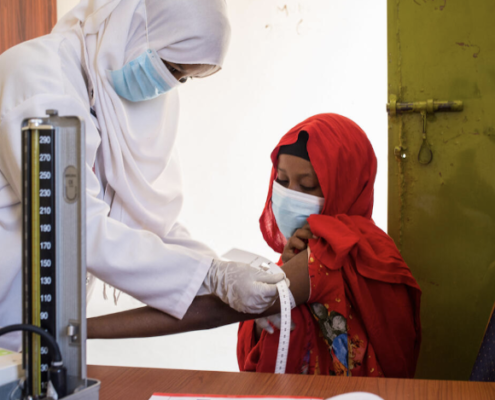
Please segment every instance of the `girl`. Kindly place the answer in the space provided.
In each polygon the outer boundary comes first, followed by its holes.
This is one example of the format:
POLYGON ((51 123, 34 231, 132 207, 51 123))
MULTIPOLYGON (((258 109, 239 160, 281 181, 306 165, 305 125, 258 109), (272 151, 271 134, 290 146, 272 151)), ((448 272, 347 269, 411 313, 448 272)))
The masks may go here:
MULTIPOLYGON (((420 289, 391 238, 374 224, 371 218, 373 207, 373 187, 376 175, 377 163, 373 149, 366 135, 353 121, 336 114, 321 114, 310 118, 296 126, 284 136, 271 155, 273 166, 267 201, 260 220, 260 226, 265 240, 273 249, 282 255, 280 264, 287 263, 300 250, 307 253, 309 280, 307 289, 308 302, 291 311, 295 327, 291 334, 287 373, 357 376, 413 377, 420 346, 420 289), (308 221, 310 230, 301 229, 308 221)), ((274 372, 280 331, 269 334, 273 329, 262 320, 241 322, 238 341, 238 360, 241 371, 274 372), (258 339, 256 333, 257 325, 267 327, 258 339)))

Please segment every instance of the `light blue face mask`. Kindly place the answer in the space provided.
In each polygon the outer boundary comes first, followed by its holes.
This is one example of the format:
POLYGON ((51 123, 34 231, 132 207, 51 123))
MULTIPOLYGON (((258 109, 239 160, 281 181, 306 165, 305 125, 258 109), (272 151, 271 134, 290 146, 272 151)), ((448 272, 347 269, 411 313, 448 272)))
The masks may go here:
POLYGON ((180 84, 173 76, 155 51, 151 50, 147 50, 137 58, 124 65, 121 69, 113 71, 107 70, 107 77, 112 84, 115 91, 118 95, 132 102, 137 102, 152 99, 167 92, 180 84))
POLYGON ((106 70, 107 77, 118 95, 132 102, 136 102, 153 99, 169 91, 180 84, 164 64, 158 55, 156 51, 150 49, 148 33, 147 8, 145 0, 144 4, 146 36, 148 49, 137 58, 127 63, 121 68, 117 70, 106 70))
POLYGON ((293 235, 296 230, 304 226, 308 217, 313 214, 320 214, 324 204, 324 198, 314 196, 288 189, 274 181, 272 193, 272 208, 278 227, 287 240, 293 235))

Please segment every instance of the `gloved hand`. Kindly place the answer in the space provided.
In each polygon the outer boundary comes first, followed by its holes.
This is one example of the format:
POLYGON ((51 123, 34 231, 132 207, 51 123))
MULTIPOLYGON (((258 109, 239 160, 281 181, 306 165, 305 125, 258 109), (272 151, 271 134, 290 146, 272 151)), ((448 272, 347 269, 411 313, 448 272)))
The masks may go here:
POLYGON ((214 294, 236 311, 247 313, 257 314, 261 313, 273 305, 279 295, 275 284, 286 278, 283 273, 271 274, 243 263, 214 260, 197 295, 214 294))
MULTIPOLYGON (((281 326, 281 315, 280 313, 267 317, 259 318, 255 320, 255 323, 258 329, 262 330, 266 330, 269 334, 273 334, 274 330, 273 326, 280 330, 281 326)), ((296 324, 292 321, 291 322, 291 331, 292 331, 296 328, 296 324)))

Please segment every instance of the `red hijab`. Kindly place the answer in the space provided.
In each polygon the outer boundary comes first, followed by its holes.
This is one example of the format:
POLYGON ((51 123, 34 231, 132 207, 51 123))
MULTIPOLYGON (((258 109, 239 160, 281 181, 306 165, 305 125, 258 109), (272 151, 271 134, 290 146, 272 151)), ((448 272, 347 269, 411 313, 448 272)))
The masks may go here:
POLYGON ((309 118, 296 126, 283 136, 271 155, 273 165, 269 189, 265 207, 260 219, 260 225, 265 241, 276 251, 281 253, 286 242, 276 223, 271 204, 273 182, 277 175, 278 154, 281 146, 295 143, 301 130, 308 133, 307 149, 311 163, 318 178, 325 200, 321 214, 309 216, 308 220, 312 233, 320 239, 310 239, 308 244, 313 254, 331 270, 341 270, 354 298, 355 305, 360 311, 370 339, 384 368, 385 376, 413 376, 421 337, 420 320, 420 289, 391 238, 375 225, 371 217, 373 208, 374 186, 377 168, 377 160, 370 142, 363 130, 351 120, 336 114, 320 114, 309 118), (413 304, 414 314, 413 329, 406 332, 397 323, 397 328, 392 327, 386 336, 382 330, 382 326, 389 326, 394 319, 401 320, 401 310, 388 303, 385 291, 393 290, 392 286, 375 285, 373 281, 405 285, 413 304), (416 342, 415 346, 402 358, 406 343, 416 342))
POLYGON ((372 147, 366 135, 357 124, 345 117, 335 114, 320 114, 309 118, 297 125, 284 135, 271 154, 273 166, 266 205, 260 220, 261 229, 266 242, 276 251, 281 253, 285 243, 285 239, 277 227, 271 206, 272 186, 277 175, 278 155, 281 146, 292 144, 296 142, 301 131, 306 131, 308 135, 307 149, 311 162, 319 181, 325 199, 325 203, 321 215, 332 216, 343 214, 351 216, 360 216, 370 220, 372 214, 374 185, 377 168, 377 161, 372 147))

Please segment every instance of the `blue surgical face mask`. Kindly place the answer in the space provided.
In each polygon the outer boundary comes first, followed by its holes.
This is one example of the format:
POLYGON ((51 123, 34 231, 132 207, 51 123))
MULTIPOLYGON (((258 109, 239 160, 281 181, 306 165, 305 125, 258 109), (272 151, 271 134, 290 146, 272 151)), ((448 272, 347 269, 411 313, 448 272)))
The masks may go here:
POLYGON ((278 227, 287 240, 293 235, 296 230, 304 226, 308 217, 313 214, 320 214, 324 204, 324 198, 311 195, 288 189, 274 181, 272 193, 272 208, 278 227))
POLYGON ((107 70, 107 77, 112 84, 116 93, 120 96, 132 102, 137 102, 152 99, 167 92, 180 84, 166 67, 156 52, 148 49, 137 58, 124 65, 121 69, 113 71, 107 70))

